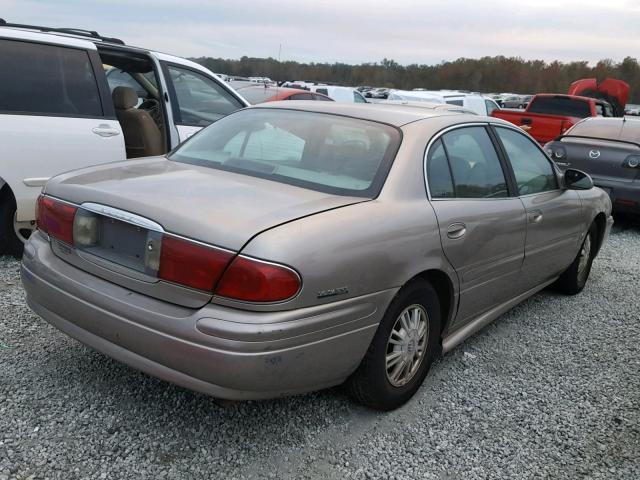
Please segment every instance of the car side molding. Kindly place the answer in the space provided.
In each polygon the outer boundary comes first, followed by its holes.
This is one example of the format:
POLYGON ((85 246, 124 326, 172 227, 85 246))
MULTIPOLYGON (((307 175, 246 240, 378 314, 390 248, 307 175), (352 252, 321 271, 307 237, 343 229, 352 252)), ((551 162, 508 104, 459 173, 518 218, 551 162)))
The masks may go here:
POLYGON ((442 353, 444 354, 452 350, 466 339, 480 330, 489 324, 497 318, 529 297, 540 291, 555 281, 558 278, 554 278, 543 283, 493 308, 482 314, 473 320, 467 323, 461 328, 454 331, 442 340, 442 353))

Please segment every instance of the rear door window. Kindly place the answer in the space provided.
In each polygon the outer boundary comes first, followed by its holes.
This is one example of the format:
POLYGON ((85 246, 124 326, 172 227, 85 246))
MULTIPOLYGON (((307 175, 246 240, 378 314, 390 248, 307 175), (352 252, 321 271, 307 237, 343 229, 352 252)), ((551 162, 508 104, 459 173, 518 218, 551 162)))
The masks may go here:
POLYGON ((103 111, 100 95, 93 68, 87 51, 81 49, 9 40, 0 40, 0 111, 5 112, 78 117, 103 117, 103 111))
POLYGON ((585 118, 591 116, 590 104, 586 101, 564 96, 552 96, 548 97, 538 97, 530 104, 528 112, 535 113, 553 115, 569 116, 581 118, 585 118))
POLYGON ((244 106, 220 84, 211 78, 205 75, 190 69, 168 64, 167 68, 171 81, 173 101, 173 110, 176 123, 180 125, 197 126, 204 127, 244 106))
POLYGON ((507 184, 503 169, 493 143, 484 127, 462 127, 442 135, 442 141, 448 158, 454 185, 456 198, 496 198, 509 196, 507 184))

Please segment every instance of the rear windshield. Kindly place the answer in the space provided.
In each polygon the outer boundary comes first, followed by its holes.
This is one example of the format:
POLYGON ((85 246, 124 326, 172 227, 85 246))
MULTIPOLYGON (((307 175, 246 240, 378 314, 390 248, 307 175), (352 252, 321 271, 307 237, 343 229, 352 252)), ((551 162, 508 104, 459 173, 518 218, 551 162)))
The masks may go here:
POLYGON ((370 197, 378 196, 401 140, 401 133, 391 126, 363 120, 319 113, 279 109, 260 109, 244 110, 224 118, 197 134, 170 155, 171 160, 188 163, 255 176, 283 183, 339 195, 370 197))
POLYGON ((587 101, 574 99, 567 97, 537 97, 530 105, 528 112, 533 113, 568 116, 582 118, 591 117, 590 105, 587 101))

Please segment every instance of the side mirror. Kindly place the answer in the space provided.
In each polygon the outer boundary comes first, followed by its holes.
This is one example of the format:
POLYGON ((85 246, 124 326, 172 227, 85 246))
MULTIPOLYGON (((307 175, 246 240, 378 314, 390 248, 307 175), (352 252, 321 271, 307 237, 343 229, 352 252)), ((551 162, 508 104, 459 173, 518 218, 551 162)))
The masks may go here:
POLYGON ((574 190, 588 190, 594 187, 593 179, 586 173, 582 171, 574 169, 566 169, 563 176, 564 178, 564 183, 566 188, 574 190))

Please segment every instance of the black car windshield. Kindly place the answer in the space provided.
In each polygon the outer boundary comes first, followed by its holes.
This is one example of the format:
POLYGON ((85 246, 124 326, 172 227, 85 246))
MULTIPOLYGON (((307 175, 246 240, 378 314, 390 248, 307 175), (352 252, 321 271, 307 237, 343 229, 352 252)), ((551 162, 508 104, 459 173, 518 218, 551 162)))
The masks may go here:
POLYGON ((170 160, 240 173, 333 194, 374 198, 379 194, 401 140, 401 134, 396 128, 380 123, 329 114, 281 109, 260 108, 244 110, 228 116, 205 129, 182 145, 169 156, 170 160))

